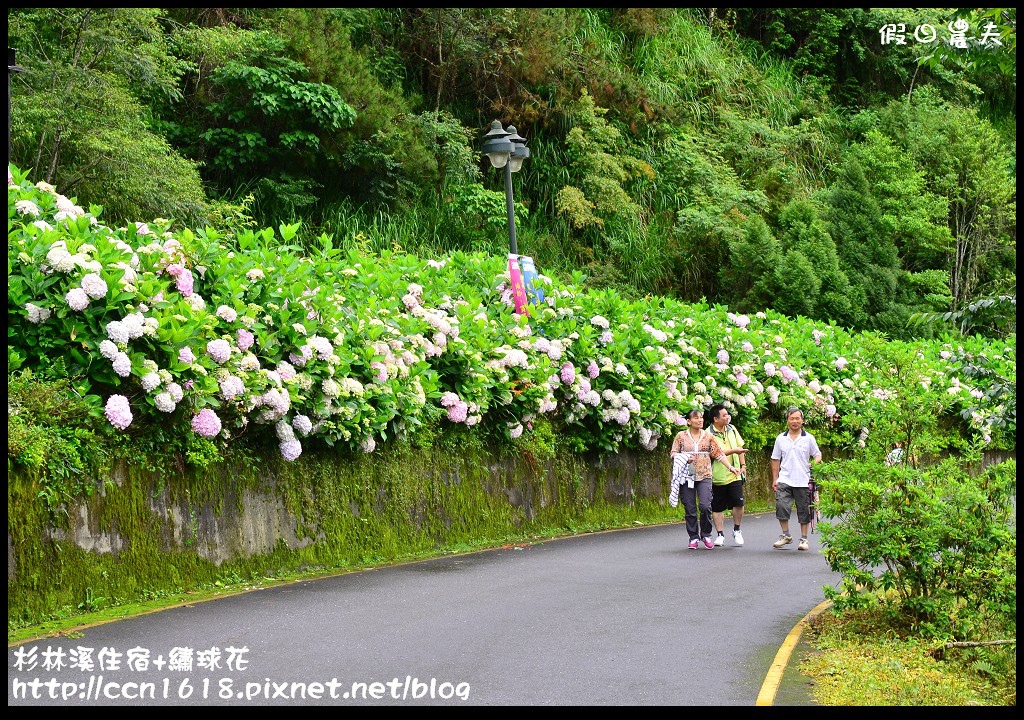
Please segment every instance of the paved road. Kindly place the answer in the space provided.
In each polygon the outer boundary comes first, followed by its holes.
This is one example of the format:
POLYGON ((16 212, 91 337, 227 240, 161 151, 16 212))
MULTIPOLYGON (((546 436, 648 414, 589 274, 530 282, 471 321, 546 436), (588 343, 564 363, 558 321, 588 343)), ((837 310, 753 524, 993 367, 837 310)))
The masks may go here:
POLYGON ((520 548, 505 548, 289 584, 84 629, 79 637, 42 639, 9 648, 9 705, 404 705, 753 705, 775 654, 794 625, 823 599, 822 586, 839 583, 820 553, 819 536, 811 535, 811 551, 771 548, 779 527, 772 513, 744 518, 745 547, 733 547, 729 519, 724 548, 687 550, 685 527, 676 524, 591 534, 520 548), (94 664, 104 647, 123 654, 119 670, 107 664, 56 670, 43 664, 63 652, 65 664, 77 648, 91 648, 94 664), (192 670, 155 667, 154 661, 168 661, 176 648, 191 648, 192 670), (129 649, 149 652, 149 669, 125 667, 129 649), (217 667, 209 665, 218 650, 217 667))

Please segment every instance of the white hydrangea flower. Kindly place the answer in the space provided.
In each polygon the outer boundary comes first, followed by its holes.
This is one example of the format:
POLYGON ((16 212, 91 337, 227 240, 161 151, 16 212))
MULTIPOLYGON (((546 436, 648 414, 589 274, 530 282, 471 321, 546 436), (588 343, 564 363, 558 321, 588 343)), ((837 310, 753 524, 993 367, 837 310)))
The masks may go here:
POLYGON ((165 413, 172 413, 176 408, 176 403, 172 396, 169 392, 165 391, 157 394, 154 398, 154 403, 158 410, 165 413))
POLYGON ((161 384, 161 380, 159 374, 155 372, 150 372, 142 377, 141 382, 142 387, 146 392, 150 392, 155 389, 161 384))
POLYGON ((51 315, 51 311, 47 308, 41 307, 31 303, 26 303, 27 319, 34 324, 40 324, 48 319, 51 315))

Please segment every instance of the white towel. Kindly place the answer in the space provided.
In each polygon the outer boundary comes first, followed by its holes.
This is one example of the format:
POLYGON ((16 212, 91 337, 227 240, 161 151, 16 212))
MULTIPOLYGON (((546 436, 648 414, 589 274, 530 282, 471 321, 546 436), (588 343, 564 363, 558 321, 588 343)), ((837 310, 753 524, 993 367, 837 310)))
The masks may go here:
POLYGON ((682 483, 686 481, 690 469, 688 465, 688 460, 691 453, 680 452, 676 454, 673 460, 673 465, 672 476, 670 482, 670 488, 669 503, 671 507, 678 507, 679 489, 682 483))

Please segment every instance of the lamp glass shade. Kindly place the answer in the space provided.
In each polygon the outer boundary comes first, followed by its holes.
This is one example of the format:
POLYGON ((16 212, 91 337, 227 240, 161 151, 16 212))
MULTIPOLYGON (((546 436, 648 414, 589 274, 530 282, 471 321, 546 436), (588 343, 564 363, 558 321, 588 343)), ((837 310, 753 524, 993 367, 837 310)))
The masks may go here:
POLYGON ((504 167, 507 162, 509 157, 515 149, 514 144, 503 137, 499 137, 486 141, 483 146, 483 152, 488 155, 493 167, 498 168, 504 167))
MULTIPOLYGON (((494 152, 487 154, 493 167, 499 169, 504 167, 509 161, 510 157, 510 153, 494 152)), ((513 164, 513 171, 515 169, 513 164)))
POLYGON ((510 169, 512 173, 518 172, 521 168, 525 159, 527 159, 530 155, 530 150, 523 144, 516 143, 515 148, 510 157, 509 161, 511 165, 510 169))

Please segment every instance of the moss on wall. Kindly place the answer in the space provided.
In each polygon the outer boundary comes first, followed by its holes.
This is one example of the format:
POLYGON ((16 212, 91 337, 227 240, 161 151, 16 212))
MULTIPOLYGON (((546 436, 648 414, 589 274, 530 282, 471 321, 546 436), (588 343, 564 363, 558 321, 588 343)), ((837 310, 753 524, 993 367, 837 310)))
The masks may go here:
POLYGON ((78 500, 58 522, 39 499, 39 478, 14 472, 8 481, 8 624, 29 624, 57 614, 67 615, 204 587, 308 570, 328 570, 385 562, 461 547, 494 544, 556 533, 679 519, 682 509, 667 507, 668 465, 666 453, 623 454, 602 459, 563 453, 542 460, 529 453, 501 454, 477 446, 454 451, 442 443, 427 449, 403 447, 351 458, 325 453, 306 455, 286 464, 276 453, 239 455, 198 473, 181 467, 157 470, 121 460, 110 469, 103 491, 78 500))

